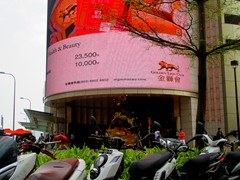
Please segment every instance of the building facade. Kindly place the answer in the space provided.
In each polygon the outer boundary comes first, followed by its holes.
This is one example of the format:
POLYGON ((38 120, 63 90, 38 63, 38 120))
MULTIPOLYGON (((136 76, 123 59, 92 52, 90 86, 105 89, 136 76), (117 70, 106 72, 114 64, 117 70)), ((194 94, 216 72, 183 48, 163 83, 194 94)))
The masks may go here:
MULTIPOLYGON (((64 130, 65 133, 73 133, 79 139, 81 144, 88 140, 88 136, 96 130, 90 119, 92 115, 96 117, 97 123, 102 131, 109 131, 113 137, 120 135, 127 138, 133 138, 136 133, 136 128, 141 130, 143 134, 156 129, 149 122, 156 121, 162 125, 161 131, 167 136, 175 137, 177 132, 181 127, 186 133, 186 139, 190 139, 195 134, 198 93, 198 61, 185 56, 173 54, 169 49, 157 46, 147 41, 132 35, 116 21, 116 17, 121 19, 128 18, 137 24, 132 15, 135 9, 126 5, 120 0, 111 1, 107 0, 100 1, 74 0, 63 1, 51 0, 48 9, 48 34, 46 78, 46 90, 44 99, 45 111, 52 114, 51 124, 45 125, 48 132, 64 130), (124 15, 131 13, 128 17, 124 15)), ((236 127, 236 119, 233 71, 230 66, 230 60, 239 58, 236 50, 227 54, 213 56, 208 59, 207 71, 208 75, 207 82, 206 127, 211 133, 215 134, 219 126, 226 132, 236 127)), ((225 5, 226 12, 233 12, 230 16, 235 18, 233 22, 227 13, 210 16, 211 11, 206 18, 207 36, 209 43, 215 43, 221 41, 231 40, 237 37, 239 24, 233 11, 228 11, 229 5, 225 5)), ((149 22, 160 28, 156 30, 159 34, 166 35, 174 39, 183 37, 178 27, 173 25, 164 19, 160 18, 149 22)), ((206 5, 206 10, 222 8, 225 3, 208 1, 206 5)), ((171 18, 180 17, 164 6, 163 11, 167 12, 171 18)), ((154 16, 145 12, 141 12, 150 19, 154 16)), ((148 31, 148 27, 140 26, 144 31, 148 31)), ((187 15, 181 19, 188 22, 187 15)))
MULTIPOLYGON (((207 68, 208 78, 207 86, 206 123, 206 127, 211 134, 215 134, 218 127, 219 127, 226 133, 232 130, 237 129, 237 122, 236 99, 235 86, 234 71, 231 65, 231 61, 235 60, 239 61, 239 50, 232 50, 220 55, 211 56, 208 60, 207 68)), ((240 2, 236 0, 231 1, 208 1, 206 4, 208 8, 207 12, 208 16, 206 25, 207 29, 207 38, 209 44, 216 42, 228 42, 233 41, 239 38, 239 12, 240 2), (213 10, 218 11, 222 13, 213 13, 213 10)), ((239 75, 239 70, 236 69, 237 78, 239 75)), ((239 83, 239 79, 236 79, 238 85, 239 83)), ((237 94, 239 94, 239 88, 238 90, 237 94)), ((238 100, 239 103, 239 97, 238 100)))

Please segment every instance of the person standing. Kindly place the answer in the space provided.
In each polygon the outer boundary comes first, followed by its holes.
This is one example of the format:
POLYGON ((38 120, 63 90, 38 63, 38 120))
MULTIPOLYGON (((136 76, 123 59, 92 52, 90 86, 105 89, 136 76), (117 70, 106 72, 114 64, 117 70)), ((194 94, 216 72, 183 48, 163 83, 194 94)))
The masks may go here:
MULTIPOLYGON (((54 131, 54 133, 50 135, 50 142, 53 142, 56 135, 57 135, 57 131, 54 131)), ((53 149, 55 145, 55 143, 52 143, 51 145, 51 149, 53 149)))
POLYGON ((99 137, 99 134, 98 130, 96 130, 94 135, 96 139, 95 138, 96 145, 96 149, 100 149, 101 147, 101 142, 102 142, 99 137))
POLYGON ((143 148, 142 142, 141 141, 142 139, 140 130, 139 130, 136 136, 137 146, 141 148, 143 148))
POLYGON ((103 140, 105 147, 109 148, 111 143, 111 138, 108 133, 106 130, 103 140))
POLYGON ((181 128, 178 134, 178 135, 180 142, 181 142, 185 145, 186 144, 185 139, 185 133, 181 128))
POLYGON ((40 133, 40 137, 38 139, 38 143, 41 143, 43 141, 44 143, 45 139, 44 134, 42 133, 40 133))
POLYGON ((220 127, 219 129, 218 127, 218 130, 216 134, 216 139, 219 139, 224 138, 223 134, 220 127))
POLYGON ((75 142, 76 138, 74 134, 72 132, 70 135, 70 143, 71 141, 70 147, 71 147, 75 146, 75 142))

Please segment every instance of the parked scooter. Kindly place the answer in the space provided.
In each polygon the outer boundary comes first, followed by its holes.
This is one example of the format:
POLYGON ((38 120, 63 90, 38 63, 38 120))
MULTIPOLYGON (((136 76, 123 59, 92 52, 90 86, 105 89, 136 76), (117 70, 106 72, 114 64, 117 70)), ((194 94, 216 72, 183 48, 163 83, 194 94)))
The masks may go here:
POLYGON ((227 138, 232 135, 235 136, 236 132, 237 131, 232 131, 227 134, 224 138, 216 139, 215 136, 208 135, 203 123, 198 122, 202 127, 205 133, 206 134, 197 134, 186 143, 187 145, 192 141, 195 139, 199 139, 199 138, 203 141, 206 146, 200 154, 200 155, 192 159, 187 160, 184 164, 181 170, 181 172, 187 176, 182 179, 214 179, 214 180, 219 178, 224 174, 223 167, 224 169, 225 159, 225 152, 224 147, 231 147, 231 143, 228 142, 227 138))
MULTIPOLYGON (((220 169, 221 173, 221 177, 217 180, 235 180, 240 179, 240 152, 238 148, 236 151, 227 152, 223 158, 221 160, 221 167, 220 169)), ((236 142, 240 141, 236 138, 237 136, 237 130, 234 130, 230 132, 224 137, 226 138, 230 137, 230 139, 234 139, 234 141, 229 143, 228 145, 233 145, 234 143, 232 142, 236 142)), ((215 179, 217 179, 216 177, 215 179)))
MULTIPOLYGON (((86 176, 86 172, 85 167, 86 165, 84 160, 82 159, 72 158, 68 158, 56 160, 56 158, 54 158, 55 160, 50 161, 42 165, 33 173, 29 176, 28 180, 52 180, 53 178, 59 180, 67 180, 65 179, 72 180, 84 180, 86 176)), ((49 155, 49 151, 48 151, 44 148, 40 151, 45 154, 49 155)), ((41 146, 39 147, 43 147, 45 146, 41 146)))
MULTIPOLYGON (((112 137, 111 144, 111 148, 104 150, 99 150, 99 154, 97 158, 91 167, 91 168, 88 175, 87 180, 98 180, 109 179, 113 179, 115 180, 119 178, 122 173, 124 169, 124 154, 120 151, 118 150, 125 149, 132 149, 137 150, 135 149, 143 150, 145 150, 139 147, 135 144, 131 146, 124 146, 124 142, 125 143, 123 139, 119 137, 112 137)), ((148 134, 140 141, 145 141, 149 139, 154 137, 154 134, 148 134)))
MULTIPOLYGON (((209 136, 205 130, 206 134, 201 134, 197 135, 191 139, 186 143, 188 143, 194 139, 201 138, 207 146, 206 146, 204 150, 200 155, 212 153, 217 153, 221 156, 219 156, 218 167, 217 169, 213 165, 212 173, 215 177, 215 179, 219 178, 219 175, 221 180, 229 179, 230 180, 240 179, 240 151, 229 152, 225 154, 224 153, 224 146, 230 147, 232 146, 239 141, 236 137, 237 137, 237 130, 233 130, 228 133, 224 138, 216 139, 215 140, 214 136, 209 136), (228 138, 235 141, 228 142, 228 138), (216 174, 216 169, 219 172, 217 173, 216 174)), ((185 168, 190 170, 187 172, 192 174, 191 179, 192 177, 193 179, 196 174, 197 173, 192 170, 192 168, 194 164, 189 163, 188 167, 185 168)), ((197 158, 202 161, 201 157, 196 157, 197 160, 197 158)), ((196 165, 199 166, 198 162, 196 165)))
POLYGON ((185 143, 187 144, 187 145, 194 140, 196 140, 198 139, 203 141, 205 146, 201 153, 200 154, 212 153, 217 152, 223 152, 224 150, 224 146, 229 146, 230 148, 231 144, 229 143, 228 142, 227 137, 231 135, 234 132, 231 132, 224 137, 225 138, 216 139, 215 136, 209 135, 206 130, 203 123, 199 122, 198 123, 200 127, 201 125, 205 133, 203 134, 197 134, 185 143))
MULTIPOLYGON (((169 179, 184 179, 190 180, 194 179, 195 180, 202 179, 206 180, 215 179, 219 178, 222 174, 222 170, 224 157, 224 153, 220 152, 221 151, 216 152, 212 152, 204 153, 194 158, 189 159, 184 163, 183 167, 177 170, 176 167, 176 161, 178 152, 183 152, 190 151, 189 146, 177 143, 179 142, 176 139, 168 138, 162 138, 158 141, 162 146, 166 147, 167 151, 166 152, 162 152, 151 154, 139 160, 134 161, 129 168, 130 179, 152 179, 156 180, 169 179)), ((202 135, 198 137, 204 138, 209 136, 202 135)), ((211 139, 206 138, 209 142, 213 143, 215 141, 209 141, 211 139)))
POLYGON ((187 160, 179 171, 181 174, 180 179, 189 180, 193 180, 191 179, 198 180, 215 180, 222 176, 223 172, 224 153, 218 152, 213 152, 215 153, 211 153, 203 154, 187 160))
MULTIPOLYGON (((118 179, 123 171, 124 169, 124 154, 120 151, 118 150, 123 149, 139 149, 144 150, 137 146, 137 144, 132 145, 134 146, 124 146, 125 141, 122 138, 118 137, 112 137, 110 143, 110 148, 105 150, 99 150, 99 154, 97 158, 91 167, 87 177, 87 180, 93 180, 114 179, 118 179)), ((154 137, 154 133, 146 136, 140 141, 144 141, 154 137)), ((94 116, 92 116, 91 119, 94 125, 99 129, 97 126, 96 120, 94 116)))
MULTIPOLYGON (((130 179, 132 180, 137 179, 149 179, 147 180, 154 179, 158 180, 163 179, 171 179, 178 177, 176 169, 176 152, 185 151, 188 147, 182 144, 179 140, 172 138, 160 138, 157 140, 152 141, 159 147, 163 147, 167 149, 167 151, 165 152, 160 152, 148 155, 139 160, 133 161, 129 168, 130 179)), ((154 121, 154 125, 160 128, 161 128, 161 126, 158 122, 154 121)))
POLYGON ((85 176, 85 163, 82 159, 71 158, 59 160, 54 160, 46 163, 38 169, 35 173, 31 174, 34 169, 37 156, 37 154, 41 152, 55 159, 56 159, 52 153, 44 148, 44 146, 40 146, 29 141, 25 139, 22 144, 22 148, 19 152, 18 150, 16 141, 10 136, 6 136, 2 133, 0 136, 0 145, 1 149, 0 154, 0 180, 23 180, 29 177, 28 179, 45 179, 43 180, 55 178, 62 179, 70 179, 74 180, 78 179, 83 180, 85 176), (24 154, 29 151, 33 152, 31 153, 24 154))
POLYGON ((94 179, 98 180, 107 179, 118 179, 118 178, 121 174, 123 170, 123 153, 118 150, 124 143, 124 142, 121 138, 117 137, 113 137, 111 146, 112 144, 113 149, 101 150, 99 150, 99 154, 97 158, 94 162, 94 163, 91 167, 90 171, 89 171, 87 179, 90 180, 94 179))
POLYGON ((81 159, 73 158, 67 158, 65 159, 55 160, 48 162, 44 164, 33 173, 30 175, 28 179, 31 180, 37 180, 35 179, 44 180, 50 180, 54 179, 61 180, 67 180, 65 179, 72 180, 84 180, 86 176, 85 167, 85 161, 81 159))
POLYGON ((224 164, 224 175, 218 180, 235 180, 240 179, 240 151, 231 151, 233 152, 228 152, 225 157, 224 164))
MULTIPOLYGON (((215 179, 213 178, 221 176, 218 174, 221 169, 222 161, 223 156, 224 158, 224 153, 210 153, 198 156, 190 159, 186 161, 181 169, 177 170, 176 167, 177 162, 176 161, 178 152, 184 152, 191 151, 188 146, 182 144, 174 149, 169 148, 168 145, 172 143, 171 140, 166 138, 165 141, 169 141, 162 145, 166 145, 167 151, 151 154, 133 162, 132 163, 129 168, 130 180, 141 179, 145 179, 152 180, 150 179, 158 180, 171 179, 198 180, 202 179, 206 180, 215 179)), ((163 142, 162 140, 158 142, 163 142)), ((175 146, 170 146, 173 147, 175 146)))
MULTIPOLYGON (((223 170, 224 174, 219 180, 235 180, 240 179, 240 153, 239 148, 235 150, 237 151, 233 151, 226 153, 225 157, 224 162, 223 170)), ((238 143, 240 141, 237 139, 237 135, 238 131, 236 130, 232 131, 229 134, 233 136, 233 138, 230 138, 235 140, 233 141, 238 143)), ((232 144, 234 144, 233 142, 232 144)))
MULTIPOLYGON (((19 153, 18 150, 17 144, 16 142, 12 137, 8 136, 0 136, 0 144, 1 148, 0 159, 0 179, 13 179, 13 180, 17 179, 22 180, 20 179, 25 179, 31 172, 34 168, 37 155, 41 150, 35 145, 32 149, 33 153, 25 154, 23 154, 23 150, 22 149, 19 153), (34 150, 38 150, 35 153, 34 150)), ((48 154, 51 155, 50 151, 48 154)), ((26 144, 23 146, 26 147, 26 144)))
MULTIPOLYGON (((183 145, 183 143, 179 140, 175 138, 168 138, 162 137, 158 139, 156 139, 152 141, 154 145, 158 146, 160 148, 166 148, 168 147, 170 149, 175 149, 179 147, 181 145, 183 145)), ((161 129, 161 125, 158 122, 154 121, 153 124, 160 129, 161 129)))

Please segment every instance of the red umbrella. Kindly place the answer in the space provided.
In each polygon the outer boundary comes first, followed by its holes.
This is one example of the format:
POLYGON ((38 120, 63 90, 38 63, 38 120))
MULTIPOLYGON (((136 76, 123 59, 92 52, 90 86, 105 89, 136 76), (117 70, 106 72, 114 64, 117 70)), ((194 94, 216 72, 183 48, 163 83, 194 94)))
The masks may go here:
POLYGON ((13 131, 10 129, 8 128, 4 128, 6 129, 2 129, 4 130, 4 134, 8 134, 12 135, 13 131))
POLYGON ((32 134, 32 132, 28 130, 26 130, 19 128, 21 129, 15 129, 17 130, 13 131, 12 135, 19 135, 32 134))
POLYGON ((32 134, 32 132, 28 130, 20 129, 22 128, 17 129, 14 131, 10 130, 12 129, 7 128, 3 130, 5 131, 4 132, 5 134, 14 135, 19 135, 32 134))

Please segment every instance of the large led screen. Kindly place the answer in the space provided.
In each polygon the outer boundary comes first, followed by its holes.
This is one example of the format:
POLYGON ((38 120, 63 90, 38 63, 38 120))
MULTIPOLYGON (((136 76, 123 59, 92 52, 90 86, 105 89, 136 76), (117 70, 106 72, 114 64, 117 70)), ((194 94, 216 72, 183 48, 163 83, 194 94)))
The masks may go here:
MULTIPOLYGON (((148 26, 142 24, 136 20, 133 14, 136 9, 123 2, 125 0, 49 0, 48 5, 49 14, 48 19, 48 40, 47 63, 46 90, 46 96, 70 91, 109 88, 158 88, 190 90, 190 75, 189 58, 172 53, 169 49, 157 46, 148 41, 130 34, 117 20, 126 18, 126 19, 145 31, 149 31, 148 26)), ((160 34, 167 35, 173 39, 182 35, 180 28, 170 22, 177 16, 166 8, 165 18, 154 19, 155 13, 162 13, 162 10, 148 10, 140 12, 141 15, 150 19, 149 24, 159 27, 155 30, 160 34)), ((141 2, 147 3, 152 0, 142 0, 141 2)))

